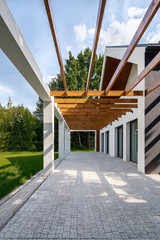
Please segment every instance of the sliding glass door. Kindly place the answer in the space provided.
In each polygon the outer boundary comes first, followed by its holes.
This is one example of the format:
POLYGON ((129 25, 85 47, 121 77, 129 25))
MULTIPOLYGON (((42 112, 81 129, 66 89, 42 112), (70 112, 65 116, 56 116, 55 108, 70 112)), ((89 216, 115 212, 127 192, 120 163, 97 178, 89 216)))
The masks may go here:
POLYGON ((102 133, 101 136, 101 151, 104 152, 104 133, 102 133))
POLYGON ((123 158, 123 126, 121 126, 117 128, 117 156, 121 158, 123 158))
POLYGON ((135 121, 130 122, 130 161, 137 163, 138 153, 138 127, 137 120, 133 120, 135 121))
POLYGON ((109 132, 108 130, 105 134, 105 139, 106 149, 106 153, 109 154, 109 132))

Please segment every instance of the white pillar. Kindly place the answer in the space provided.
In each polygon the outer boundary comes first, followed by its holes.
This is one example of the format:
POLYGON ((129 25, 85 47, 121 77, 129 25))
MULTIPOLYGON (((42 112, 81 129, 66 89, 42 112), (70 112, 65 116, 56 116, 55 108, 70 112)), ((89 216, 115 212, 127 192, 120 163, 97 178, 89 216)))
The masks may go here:
POLYGON ((107 136, 106 138, 107 132, 105 130, 104 135, 104 154, 108 153, 107 152, 107 136))
POLYGON ((65 155, 69 154, 70 150, 70 132, 68 128, 65 128, 65 155))
POLYGON ((109 139, 110 137, 109 142, 109 155, 115 157, 116 155, 116 145, 117 147, 116 140, 116 128, 112 127, 111 129, 110 127, 109 136, 110 134, 109 139))
POLYGON ((138 104, 138 171, 144 173, 145 173, 145 102, 145 98, 144 96, 140 98, 139 97, 138 104))
POLYGON ((63 159, 65 154, 64 150, 65 138, 65 131, 64 124, 64 120, 60 120, 58 121, 59 125, 59 135, 58 133, 59 137, 58 135, 59 143, 58 141, 59 154, 59 158, 63 159))
POLYGON ((69 129, 68 128, 69 133, 68 134, 69 141, 68 142, 68 153, 72 152, 71 151, 71 133, 69 129))
POLYGON ((48 172, 52 172, 54 169, 54 97, 52 97, 51 100, 52 100, 51 102, 45 101, 44 100, 43 107, 43 169, 44 169, 48 172))
POLYGON ((127 161, 127 128, 126 121, 123 125, 123 160, 126 161, 127 161))

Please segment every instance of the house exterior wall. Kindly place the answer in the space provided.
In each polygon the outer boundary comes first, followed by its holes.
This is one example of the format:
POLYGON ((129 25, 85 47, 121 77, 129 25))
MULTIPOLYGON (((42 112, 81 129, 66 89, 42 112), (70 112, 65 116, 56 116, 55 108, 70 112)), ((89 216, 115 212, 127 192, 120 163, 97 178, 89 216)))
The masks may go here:
MULTIPOLYGON (((113 156, 117 156, 117 129, 119 126, 123 126, 123 160, 126 161, 130 161, 130 122, 137 119, 138 123, 138 155, 137 170, 143 173, 145 173, 145 114, 144 116, 145 108, 145 98, 144 96, 142 97, 137 97, 138 99, 138 108, 136 109, 132 109, 132 112, 129 112, 124 115, 116 120, 111 124, 100 130, 100 134, 104 133, 109 130, 109 155, 113 156)), ((145 52, 145 47, 144 45, 136 48, 131 56, 128 61, 132 63, 134 63, 133 64, 127 84, 128 86, 144 68, 145 66, 145 60, 144 56, 145 52)), ((105 58, 107 58, 107 56, 113 57, 119 59, 121 59, 123 56, 127 47, 110 47, 105 49, 105 58)), ((145 93, 145 80, 143 80, 132 90, 143 90, 145 93)), ((105 138, 105 133, 104 136, 104 145, 106 145, 105 138)), ((102 80, 103 78, 103 70, 102 72, 102 80)), ((105 150, 106 146, 104 148, 104 153, 106 152, 105 150)), ((121 97, 124 98, 126 97, 121 97)), ((101 136, 100 139, 101 141, 101 136)))

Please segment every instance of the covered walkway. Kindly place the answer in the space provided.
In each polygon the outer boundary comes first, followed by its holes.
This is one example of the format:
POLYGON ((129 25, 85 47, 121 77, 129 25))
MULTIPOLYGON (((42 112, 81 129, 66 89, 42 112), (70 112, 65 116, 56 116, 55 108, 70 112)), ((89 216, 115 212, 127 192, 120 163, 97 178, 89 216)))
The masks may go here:
POLYGON ((110 157, 101 153, 70 153, 67 157, 58 167, 44 182, 21 208, 2 230, 0 233, 0 239, 93 239, 160 239, 160 206, 159 202, 160 196, 160 175, 147 176, 137 172, 135 166, 129 163, 124 163, 121 159, 110 157))

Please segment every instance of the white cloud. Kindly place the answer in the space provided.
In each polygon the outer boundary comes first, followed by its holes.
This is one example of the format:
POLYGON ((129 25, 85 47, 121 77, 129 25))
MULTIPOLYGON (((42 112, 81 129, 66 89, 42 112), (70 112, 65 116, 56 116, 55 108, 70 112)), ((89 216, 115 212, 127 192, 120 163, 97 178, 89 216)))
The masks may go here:
POLYGON ((68 52, 72 51, 72 47, 70 45, 66 47, 66 51, 68 52))
POLYGON ((127 12, 128 12, 128 17, 132 18, 141 17, 143 16, 146 11, 146 9, 142 8, 130 7, 127 12))
POLYGON ((145 42, 152 43, 158 43, 160 40, 160 23, 156 28, 156 29, 157 30, 153 31, 147 35, 145 40, 147 41, 145 42))
MULTIPOLYGON (((147 9, 143 8, 130 7, 127 11, 127 20, 121 22, 117 20, 115 16, 113 15, 111 16, 112 20, 110 24, 106 29, 106 30, 103 28, 100 33, 99 46, 100 48, 105 46, 108 45, 127 45, 129 44, 139 25, 147 9)), ((89 46, 93 44, 93 40, 95 32, 95 28, 88 28, 87 30, 87 26, 85 24, 82 24, 74 26, 74 30, 76 35, 76 39, 79 43, 79 47, 83 50, 84 50, 86 46, 89 46)), ((160 33, 159 33, 157 29, 157 33, 156 37, 154 32, 154 38, 156 38, 157 39, 160 33)))
POLYGON ((87 28, 85 24, 79 24, 81 25, 76 25, 75 24, 74 29, 76 36, 76 40, 82 42, 86 39, 87 35, 87 28))
POLYGON ((50 76, 50 74, 47 78, 47 83, 51 83, 49 82, 54 78, 56 78, 56 76, 50 76))
POLYGON ((1 84, 0 85, 0 96, 11 95, 13 95, 13 91, 9 88, 1 84))
POLYGON ((132 7, 128 9, 127 14, 128 17, 126 22, 121 22, 117 20, 116 20, 114 16, 112 16, 113 20, 112 22, 107 29, 107 30, 102 29, 100 35, 100 45, 104 47, 104 46, 109 45, 118 45, 129 44, 139 25, 141 21, 146 10, 147 9, 139 8, 132 7))
POLYGON ((95 28, 91 28, 89 29, 88 30, 88 34, 90 38, 93 38, 95 33, 95 28))

